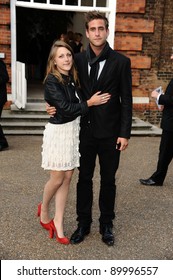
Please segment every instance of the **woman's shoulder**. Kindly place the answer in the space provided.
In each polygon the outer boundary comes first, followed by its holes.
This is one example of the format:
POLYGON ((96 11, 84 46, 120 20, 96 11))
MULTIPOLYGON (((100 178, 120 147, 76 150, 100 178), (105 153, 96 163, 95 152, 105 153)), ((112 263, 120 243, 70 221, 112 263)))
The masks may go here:
POLYGON ((51 73, 49 73, 46 78, 46 82, 52 81, 59 82, 58 79, 55 77, 56 76, 51 73))
POLYGON ((63 85, 53 74, 48 74, 48 76, 47 76, 44 84, 45 88, 45 91, 51 92, 53 90, 57 91, 59 91, 57 92, 62 91, 63 85))

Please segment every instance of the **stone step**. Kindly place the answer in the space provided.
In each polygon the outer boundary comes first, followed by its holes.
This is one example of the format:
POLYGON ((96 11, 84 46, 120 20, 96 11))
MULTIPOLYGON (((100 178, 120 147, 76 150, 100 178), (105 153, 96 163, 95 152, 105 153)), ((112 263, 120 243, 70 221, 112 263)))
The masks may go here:
MULTIPOLYGON (((42 110, 40 110, 39 106, 33 106, 39 104, 27 104, 27 110, 21 110, 17 109, 14 105, 12 110, 3 110, 2 115, 1 122, 3 129, 4 133, 7 135, 25 135, 30 134, 42 135, 46 124, 48 122, 49 116, 46 112, 45 108, 45 104, 42 108, 42 110), (34 109, 37 108, 37 110, 34 109)), ((132 128, 131 135, 138 136, 144 136, 148 135, 153 136, 160 136, 162 131, 161 129, 155 126, 148 122, 145 122, 139 119, 140 118, 133 117, 132 124, 132 128)))
POLYGON ((28 102, 26 105, 25 109, 18 109, 15 104, 12 104, 11 106, 11 110, 9 111, 14 112, 20 113, 21 112, 25 113, 32 112, 46 112, 46 106, 45 102, 28 102))
POLYGON ((160 136, 162 132, 162 129, 156 126, 155 126, 148 122, 146 122, 136 117, 133 117, 132 124, 132 126, 131 135, 136 136, 160 136))
POLYGON ((25 128, 23 127, 27 128, 34 127, 32 128, 37 127, 44 127, 47 122, 47 121, 45 122, 44 120, 32 121, 25 121, 27 120, 18 121, 14 120, 16 121, 8 122, 4 122, 6 121, 1 122, 4 128, 5 127, 6 129, 11 128, 25 128))
POLYGON ((36 114, 32 113, 25 114, 21 113, 15 114, 14 113, 10 114, 4 114, 3 112, 2 118, 2 122, 11 122, 20 121, 22 122, 23 120, 27 121, 31 120, 35 121, 38 120, 42 120, 47 121, 49 119, 49 115, 46 113, 42 114, 34 113, 36 114))
POLYGON ((4 134, 7 135, 43 135, 43 130, 41 128, 37 129, 18 129, 14 128, 16 129, 3 129, 4 134))
POLYGON ((143 130, 137 129, 139 130, 133 130, 133 127, 131 131, 131 136, 161 136, 162 130, 158 128, 153 127, 151 130, 147 130, 141 129, 143 130))
POLYGON ((133 129, 137 129, 138 131, 139 127, 141 129, 145 129, 143 130, 147 129, 151 129, 152 128, 152 124, 148 122, 145 122, 137 118, 133 118, 132 123, 132 125, 133 129))

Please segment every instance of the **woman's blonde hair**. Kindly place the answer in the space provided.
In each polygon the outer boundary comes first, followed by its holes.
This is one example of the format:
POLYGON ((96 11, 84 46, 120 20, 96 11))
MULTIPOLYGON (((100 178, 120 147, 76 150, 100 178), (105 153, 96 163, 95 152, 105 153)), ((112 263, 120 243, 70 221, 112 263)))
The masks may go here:
POLYGON ((57 68, 55 64, 55 59, 56 53, 58 48, 63 47, 64 47, 70 51, 72 55, 73 59, 73 62, 72 67, 70 71, 70 73, 73 77, 75 84, 79 86, 79 82, 76 68, 74 64, 74 54, 72 49, 68 44, 63 41, 58 40, 53 43, 53 44, 50 51, 47 63, 46 73, 44 81, 44 83, 46 79, 49 74, 53 74, 60 82, 64 83, 64 82, 63 78, 61 74, 57 68))

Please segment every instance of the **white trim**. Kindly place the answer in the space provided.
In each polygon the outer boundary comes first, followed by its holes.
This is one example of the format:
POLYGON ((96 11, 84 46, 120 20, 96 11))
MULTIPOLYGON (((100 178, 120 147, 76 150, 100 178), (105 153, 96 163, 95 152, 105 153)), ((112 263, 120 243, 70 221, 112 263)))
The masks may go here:
POLYGON ((78 0, 79 1, 78 5, 66 5, 64 0, 63 0, 63 4, 50 4, 50 1, 47 1, 47 3, 41 3, 30 1, 31 2, 16 1, 16 6, 28 8, 46 9, 49 10, 67 11, 84 12, 95 10, 99 10, 101 12, 111 12, 112 10, 111 11, 112 3, 115 7, 116 1, 112 0, 112 1, 107 0, 107 6, 105 7, 99 6, 97 5, 96 7, 96 0, 94 0, 93 5, 94 6, 82 6, 80 1, 78 0))
POLYGON ((117 0, 107 0, 107 7, 108 5, 110 9, 110 13, 106 13, 106 15, 109 20, 109 34, 108 41, 111 47, 114 49, 114 45, 115 31, 116 15, 116 8, 117 0))
POLYGON ((7 94, 7 101, 12 101, 12 94, 7 94))
POLYGON ((0 52, 2 53, 0 53, 0 58, 3 59, 5 58, 5 53, 0 52))
POLYGON ((149 98, 150 97, 133 97, 133 104, 149 104, 149 100, 150 102, 149 98))
POLYGON ((75 6, 67 6, 59 5, 47 4, 33 3, 33 5, 32 5, 28 2, 20 2, 20 3, 16 3, 16 6, 21 7, 28 8, 43 9, 50 10, 67 11, 84 12, 95 10, 97 9, 98 10, 101 12, 105 13, 108 12, 110 13, 111 12, 110 8, 102 7, 97 7, 85 6, 81 7, 75 6), (23 6, 21 3, 24 3, 23 6))
POLYGON ((14 102, 16 98, 16 13, 15 0, 11 0, 10 9, 11 7, 11 63, 12 67, 11 68, 11 85, 12 97, 12 101, 14 102))

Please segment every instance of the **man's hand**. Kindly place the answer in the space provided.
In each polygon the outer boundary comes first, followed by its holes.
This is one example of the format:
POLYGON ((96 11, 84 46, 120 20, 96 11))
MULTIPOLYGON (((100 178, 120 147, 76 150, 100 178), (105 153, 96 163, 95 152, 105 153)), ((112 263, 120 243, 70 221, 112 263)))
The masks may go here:
POLYGON ((163 93, 158 93, 157 90, 153 90, 155 91, 152 91, 151 96, 153 98, 157 101, 156 102, 158 105, 159 110, 162 111, 164 109, 164 105, 159 105, 159 101, 160 95, 163 93), (157 99, 158 97, 158 101, 157 99))
POLYGON ((128 140, 129 139, 125 138, 118 137, 117 142, 117 149, 121 151, 125 150, 128 146, 128 140))
POLYGON ((46 104, 46 109, 47 113, 51 116, 54 116, 56 112, 56 108, 51 106, 47 103, 46 104))
POLYGON ((156 99, 157 99, 157 98, 159 94, 155 89, 153 92, 152 90, 151 97, 156 99))

